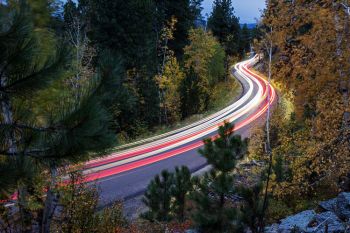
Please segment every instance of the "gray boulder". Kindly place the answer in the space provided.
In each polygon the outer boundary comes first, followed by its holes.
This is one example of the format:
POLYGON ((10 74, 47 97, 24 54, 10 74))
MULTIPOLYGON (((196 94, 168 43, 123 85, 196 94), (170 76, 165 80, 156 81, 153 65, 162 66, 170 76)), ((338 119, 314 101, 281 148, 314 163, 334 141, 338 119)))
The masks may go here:
POLYGON ((271 225, 267 227, 265 227, 264 233, 278 233, 278 229, 279 225, 278 224, 274 224, 272 225, 271 225))
POLYGON ((350 220, 350 193, 346 193, 344 192, 339 194, 336 201, 335 212, 341 219, 346 221, 350 220))
POLYGON ((310 222, 309 226, 306 230, 307 233, 325 233, 326 231, 326 225, 328 228, 328 232, 337 233, 341 233, 345 232, 345 227, 343 223, 341 221, 333 212, 329 211, 328 211, 316 215, 312 222, 310 222))
POLYGON ((334 213, 336 206, 337 198, 334 198, 332 199, 320 202, 319 205, 321 208, 327 211, 333 211, 334 213))
POLYGON ((315 218, 316 214, 314 210, 307 210, 292 216, 290 216, 282 220, 278 228, 278 232, 281 233, 300 232, 305 232, 312 221, 315 218))

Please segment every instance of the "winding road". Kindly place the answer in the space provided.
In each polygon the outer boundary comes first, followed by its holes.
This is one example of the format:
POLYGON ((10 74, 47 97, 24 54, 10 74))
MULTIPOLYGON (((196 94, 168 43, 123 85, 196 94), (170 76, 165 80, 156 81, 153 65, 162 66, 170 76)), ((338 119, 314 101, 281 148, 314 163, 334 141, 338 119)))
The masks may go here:
POLYGON ((240 82, 243 88, 243 93, 240 99, 224 109, 200 121, 179 129, 154 137, 120 147, 117 152, 102 158, 90 161, 85 166, 83 172, 86 176, 87 181, 97 183, 101 192, 101 198, 105 204, 117 200, 124 200, 142 194, 153 177, 164 169, 173 170, 177 166, 185 165, 189 167, 192 172, 196 171, 206 166, 206 160, 198 154, 198 150, 203 144, 203 139, 216 136, 218 127, 226 121, 235 123, 235 133, 245 136, 247 134, 252 122, 262 117, 267 110, 268 106, 268 102, 273 103, 276 99, 276 93, 272 86, 269 87, 267 82, 261 77, 249 69, 258 62, 258 55, 248 60, 237 64, 232 71, 234 75, 240 82))

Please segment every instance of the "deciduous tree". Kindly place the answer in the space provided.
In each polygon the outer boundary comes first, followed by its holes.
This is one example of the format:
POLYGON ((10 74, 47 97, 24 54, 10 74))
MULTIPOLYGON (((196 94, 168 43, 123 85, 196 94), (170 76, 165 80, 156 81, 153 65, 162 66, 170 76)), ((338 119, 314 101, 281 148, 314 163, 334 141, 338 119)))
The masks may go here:
POLYGON ((191 44, 185 47, 185 66, 189 72, 189 73, 193 72, 193 76, 197 78, 196 84, 198 88, 194 89, 199 91, 195 95, 198 95, 199 102, 199 111, 204 111, 207 107, 210 96, 210 91, 214 84, 216 84, 221 78, 225 77, 224 60, 225 55, 224 51, 220 45, 217 41, 211 34, 206 32, 202 29, 192 29, 190 32, 190 38, 191 44))

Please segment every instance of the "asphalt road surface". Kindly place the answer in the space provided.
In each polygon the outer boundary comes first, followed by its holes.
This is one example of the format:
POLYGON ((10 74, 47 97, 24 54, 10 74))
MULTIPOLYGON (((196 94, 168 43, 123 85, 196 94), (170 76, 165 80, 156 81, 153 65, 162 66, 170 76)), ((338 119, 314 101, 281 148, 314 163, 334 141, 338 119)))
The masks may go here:
POLYGON ((105 205, 117 200, 126 200, 142 194, 151 180, 165 168, 172 172, 176 166, 186 165, 193 172, 194 172, 206 166, 206 160, 198 154, 198 149, 203 146, 203 139, 208 138, 214 138, 217 134, 217 129, 224 121, 233 122, 235 125, 235 133, 240 134, 243 138, 247 135, 252 124, 263 117, 267 111, 268 103, 273 103, 276 99, 276 93, 272 86, 268 86, 266 81, 258 75, 253 73, 249 68, 253 66, 259 58, 255 57, 243 62, 237 64, 232 71, 234 75, 242 85, 243 91, 241 98, 226 108, 202 120, 177 130, 127 145, 120 147, 118 152, 108 156, 88 162, 85 166, 84 171, 87 181, 92 182, 96 182, 101 192, 101 204, 105 205))

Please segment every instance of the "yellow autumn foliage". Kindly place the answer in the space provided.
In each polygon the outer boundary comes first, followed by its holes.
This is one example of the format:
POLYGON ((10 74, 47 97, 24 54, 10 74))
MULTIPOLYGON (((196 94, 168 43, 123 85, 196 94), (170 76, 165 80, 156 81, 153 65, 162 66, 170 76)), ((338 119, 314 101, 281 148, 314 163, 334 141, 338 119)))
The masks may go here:
MULTIPOLYGON (((282 106, 276 107, 271 123, 273 138, 273 148, 274 164, 283 174, 282 180, 275 176, 271 190, 276 198, 288 200, 290 198, 317 196, 339 191, 338 182, 339 178, 350 171, 350 143, 349 125, 343 120, 349 110, 349 86, 344 86, 343 79, 350 76, 349 18, 343 9, 333 1, 328 0, 318 1, 268 1, 262 24, 273 29, 272 37, 274 54, 272 75, 275 82, 279 83, 283 92, 292 94, 287 98, 292 101, 294 112, 290 117, 284 118, 288 110, 282 106), (277 160, 282 156, 282 162, 277 160)), ((265 132, 261 130, 254 133, 252 141, 253 145, 251 155, 256 158, 265 159, 263 145, 265 132)))

